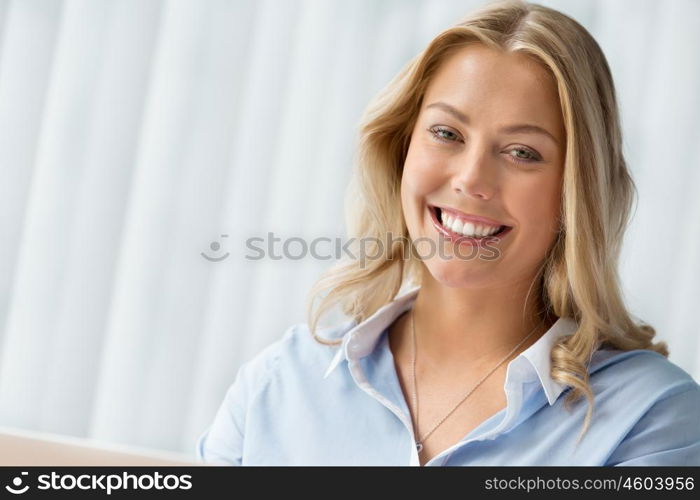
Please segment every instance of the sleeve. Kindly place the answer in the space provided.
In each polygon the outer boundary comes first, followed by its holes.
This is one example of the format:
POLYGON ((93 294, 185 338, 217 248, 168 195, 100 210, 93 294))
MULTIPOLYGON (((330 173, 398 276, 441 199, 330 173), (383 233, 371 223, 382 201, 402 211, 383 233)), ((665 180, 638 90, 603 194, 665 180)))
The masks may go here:
POLYGON ((236 378, 227 391, 224 398, 217 411, 213 421, 205 431, 199 437, 196 444, 196 453, 198 461, 214 465, 241 465, 242 461, 246 408, 248 397, 248 373, 250 366, 250 362, 246 362, 239 368, 236 378))
POLYGON ((606 466, 700 466, 700 385, 692 381, 669 391, 649 408, 637 422, 611 455, 606 466))

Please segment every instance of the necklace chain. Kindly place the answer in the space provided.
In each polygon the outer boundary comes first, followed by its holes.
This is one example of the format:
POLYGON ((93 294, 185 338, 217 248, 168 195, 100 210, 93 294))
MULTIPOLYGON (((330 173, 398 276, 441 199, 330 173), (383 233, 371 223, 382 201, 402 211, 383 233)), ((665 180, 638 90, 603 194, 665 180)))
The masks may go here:
POLYGON ((535 331, 541 323, 537 324, 530 333, 517 344, 499 363, 477 382, 457 404, 436 424, 432 428, 432 429, 421 438, 418 437, 418 404, 416 380, 415 370, 416 360, 416 341, 414 315, 413 308, 411 311, 411 319, 413 343, 412 377, 413 381, 413 395, 412 400, 415 418, 414 433, 417 439, 416 446, 419 454, 422 450, 424 441, 469 397, 475 389, 479 387, 483 381, 487 378, 517 350, 535 331))

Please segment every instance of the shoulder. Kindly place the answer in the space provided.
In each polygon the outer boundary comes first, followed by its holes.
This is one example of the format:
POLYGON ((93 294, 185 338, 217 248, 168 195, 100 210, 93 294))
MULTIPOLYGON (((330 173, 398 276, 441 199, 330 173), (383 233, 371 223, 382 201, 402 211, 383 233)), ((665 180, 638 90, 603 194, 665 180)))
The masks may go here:
POLYGON ((632 393, 640 391, 652 397, 658 397, 680 391, 689 391, 694 394, 700 392, 700 387, 690 374, 664 356, 651 350, 639 349, 628 351, 612 350, 605 349, 596 352, 592 358, 589 373, 592 381, 597 382, 601 389, 611 389, 632 393))
MULTIPOLYGON (((600 406, 602 415, 615 416, 616 424, 628 428, 653 420, 655 427, 676 428, 693 427, 688 418, 696 422, 700 411, 700 386, 689 373, 662 355, 651 350, 634 350, 628 351, 607 350, 597 352, 593 357, 590 371, 590 382, 595 398, 596 404, 600 406)), ((695 424, 694 439, 700 440, 700 427, 695 424)))
POLYGON ((277 340, 273 341, 243 364, 239 370, 239 375, 253 391, 259 390, 265 386, 273 377, 281 372, 284 376, 291 373, 299 374, 303 371, 320 377, 340 347, 340 342, 343 336, 355 322, 345 321, 337 325, 320 329, 315 333, 322 339, 338 342, 335 344, 324 344, 314 338, 307 323, 300 322, 290 325, 277 340))
POLYGON ((597 414, 603 418, 605 433, 615 429, 615 434, 621 441, 609 457, 606 465, 700 465, 700 427, 697 422, 700 414, 700 386, 689 373, 659 353, 647 350, 618 351, 606 350, 595 353, 590 371, 590 382, 599 408, 597 414))
MULTIPOLYGON (((322 374, 339 347, 321 343, 314 339, 307 325, 302 322, 288 327, 279 338, 270 343, 240 366, 236 376, 226 392, 212 423, 200 436, 196 444, 197 456, 207 462, 234 464, 244 463, 244 441, 255 443, 259 440, 266 440, 275 428, 269 424, 268 417, 281 411, 288 412, 308 407, 324 397, 323 390, 330 390, 329 386, 312 382, 322 380, 322 374)), ((319 330, 318 335, 324 339, 340 339, 353 323, 347 322, 334 327, 319 330)))

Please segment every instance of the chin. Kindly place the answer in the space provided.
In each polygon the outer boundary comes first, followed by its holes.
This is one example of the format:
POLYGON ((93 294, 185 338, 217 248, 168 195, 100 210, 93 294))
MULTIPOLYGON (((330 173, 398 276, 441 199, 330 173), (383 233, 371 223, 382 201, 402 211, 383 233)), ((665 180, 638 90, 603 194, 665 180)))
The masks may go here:
POLYGON ((432 259, 430 262, 423 262, 434 280, 444 286, 454 288, 462 288, 489 285, 494 282, 494 273, 491 266, 480 265, 479 262, 484 262, 477 259, 461 262, 447 261, 440 259, 432 259))

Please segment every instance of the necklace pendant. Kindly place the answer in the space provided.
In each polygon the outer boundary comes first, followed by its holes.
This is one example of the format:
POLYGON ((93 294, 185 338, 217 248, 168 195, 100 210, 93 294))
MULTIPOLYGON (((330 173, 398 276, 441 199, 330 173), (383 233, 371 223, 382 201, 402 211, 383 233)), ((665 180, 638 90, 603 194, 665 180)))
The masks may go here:
POLYGON ((423 447, 422 443, 418 442, 417 441, 416 446, 417 452, 420 453, 422 451, 423 447))

